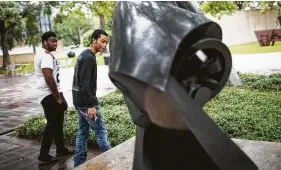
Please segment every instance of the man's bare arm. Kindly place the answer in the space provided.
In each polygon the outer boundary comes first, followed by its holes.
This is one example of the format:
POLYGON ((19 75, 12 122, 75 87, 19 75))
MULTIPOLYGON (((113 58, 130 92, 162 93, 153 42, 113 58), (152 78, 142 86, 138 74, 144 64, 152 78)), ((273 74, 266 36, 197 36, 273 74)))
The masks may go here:
POLYGON ((53 70, 49 68, 43 68, 42 71, 46 82, 48 86, 51 91, 53 96, 55 97, 58 102, 58 103, 62 103, 62 100, 57 87, 55 80, 53 76, 53 70))

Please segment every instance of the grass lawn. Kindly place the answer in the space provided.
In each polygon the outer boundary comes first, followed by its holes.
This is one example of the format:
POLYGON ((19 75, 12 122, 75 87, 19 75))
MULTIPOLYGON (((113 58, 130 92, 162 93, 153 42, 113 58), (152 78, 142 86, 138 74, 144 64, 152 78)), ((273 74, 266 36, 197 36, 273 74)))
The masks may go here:
MULTIPOLYGON (((64 57, 66 58, 60 58, 57 60, 61 61, 59 60, 64 60, 68 61, 71 60, 71 63, 69 67, 74 68, 77 58, 77 56, 76 56, 72 58, 64 57)), ((97 65, 104 65, 105 64, 104 61, 103 55, 98 54, 97 53, 96 58, 97 65)))
POLYGON ((281 52, 281 42, 275 42, 275 45, 273 46, 266 46, 260 47, 260 45, 256 42, 252 42, 252 43, 236 45, 232 46, 229 46, 229 48, 232 54, 249 54, 262 53, 266 53, 281 52))

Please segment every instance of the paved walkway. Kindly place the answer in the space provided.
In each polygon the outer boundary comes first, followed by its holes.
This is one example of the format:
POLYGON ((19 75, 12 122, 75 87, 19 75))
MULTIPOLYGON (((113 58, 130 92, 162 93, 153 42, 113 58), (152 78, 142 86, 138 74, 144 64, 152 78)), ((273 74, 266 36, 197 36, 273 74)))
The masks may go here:
POLYGON ((232 58, 233 58, 233 65, 236 70, 245 73, 252 73, 265 74, 269 74, 274 73, 281 72, 281 52, 277 52, 276 53, 272 53, 252 54, 234 54, 232 58))
MULTIPOLYGON (((73 159, 74 155, 65 156, 60 158, 58 162, 50 164, 44 164, 40 163, 37 159, 39 154, 40 146, 40 142, 23 139, 19 139, 15 137, 7 135, 2 135, 0 138, 0 170, 38 170, 36 169, 43 170, 59 170, 63 169, 66 170, 73 169, 74 165, 73 159)), ((87 160, 91 159, 100 154, 101 153, 98 148, 90 148, 88 151, 88 155, 87 160)), ((56 152, 55 146, 52 146, 50 152, 51 155, 55 155, 55 150, 56 152)), ((70 148, 72 146, 67 146, 70 148)))
POLYGON ((34 95, 35 88, 34 75, 24 77, 20 76, 11 77, 11 76, 0 75, 0 130, 0 134, 6 133, 12 130, 17 126, 23 123, 31 116, 36 115, 41 112, 41 108, 36 102, 37 99, 34 95))
MULTIPOLYGON (((58 163, 48 164, 38 164, 37 158, 39 153, 40 146, 40 142, 23 139, 19 139, 13 136, 1 134, 14 130, 18 126, 22 124, 32 116, 36 115, 42 111, 41 107, 38 103, 36 96, 35 75, 32 74, 28 76, 17 76, 15 77, 0 75, 0 141, 0 170, 13 169, 30 169, 34 170, 39 169, 51 169, 55 170, 60 169, 73 169, 73 155, 71 156, 61 158, 58 163)), ((115 90, 115 87, 108 78, 108 66, 98 66, 98 83, 97 96, 101 97, 115 90)), ((68 68, 66 69, 61 69, 61 88, 70 107, 73 106, 72 101, 72 95, 71 90, 73 74, 73 69, 68 68)), ((87 160, 90 159, 100 154, 99 149, 95 148, 89 149, 87 160)), ((52 146, 50 154, 55 156, 55 147, 52 146)))
MULTIPOLYGON (((10 76, 0 75, 0 135, 8 132, 14 129, 18 126, 22 124, 32 116, 36 115, 43 112, 41 106, 38 102, 36 95, 36 82, 35 75, 34 74, 27 76, 18 76, 12 77, 10 76)), ((108 66, 98 66, 98 83, 97 96, 99 97, 103 96, 116 89, 108 77, 108 66)), ((72 85, 73 74, 74 70, 69 68, 61 69, 61 89, 65 96, 69 106, 71 107, 73 106, 71 89, 72 85)))

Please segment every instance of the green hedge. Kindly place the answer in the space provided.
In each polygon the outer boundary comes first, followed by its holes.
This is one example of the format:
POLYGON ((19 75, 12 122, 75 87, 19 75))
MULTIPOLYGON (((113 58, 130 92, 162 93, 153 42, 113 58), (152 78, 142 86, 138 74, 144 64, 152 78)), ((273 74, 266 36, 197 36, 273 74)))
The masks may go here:
MULTIPOLYGON (((241 78, 244 83, 244 87, 225 87, 222 92, 207 104, 204 108, 207 112, 222 129, 225 132, 231 137, 244 139, 270 141, 281 142, 281 110, 280 106, 281 98, 279 90, 281 74, 273 74, 269 76, 263 76, 251 74, 240 74, 241 78)), ((117 91, 100 99, 100 103, 102 110, 106 126, 108 130, 110 143, 114 146, 126 140, 135 135, 135 126, 132 122, 123 98, 121 92, 117 91)), ((16 130, 16 136, 32 139, 40 139, 42 135, 43 129, 46 121, 43 115, 38 117, 34 117, 29 120, 21 127, 16 130)), ((73 109, 69 109, 65 116, 64 133, 66 141, 71 144, 74 144, 77 131, 77 120, 76 113, 73 109)), ((94 133, 90 134, 89 144, 95 144, 94 133)))
MULTIPOLYGON (((110 142, 114 146, 119 144, 133 136, 134 136, 136 128, 132 121, 127 108, 124 102, 122 94, 118 90, 100 99, 100 104, 102 112, 108 133, 110 142)), ((42 114, 39 116, 37 116, 30 119, 22 126, 16 129, 16 136, 31 139, 36 139, 40 140, 42 136, 46 120, 42 114)), ((77 114, 75 110, 72 108, 67 111, 65 115, 64 126, 64 133, 65 141, 70 144, 75 144, 76 137, 78 125, 77 114)), ((96 143, 94 133, 90 133, 89 140, 89 144, 92 145, 96 143)))
POLYGON ((281 142, 281 110, 280 106, 281 98, 280 94, 276 92, 260 92, 262 91, 248 89, 231 87, 227 87, 213 100, 208 103, 204 108, 206 111, 215 121, 223 130, 226 133, 232 138, 236 138, 254 140, 270 141, 281 142))
POLYGON ((267 76, 263 75, 251 74, 240 74, 240 78, 241 78, 244 84, 244 87, 247 88, 259 90, 264 91, 278 91, 280 90, 281 80, 281 74, 279 73, 275 73, 267 76))

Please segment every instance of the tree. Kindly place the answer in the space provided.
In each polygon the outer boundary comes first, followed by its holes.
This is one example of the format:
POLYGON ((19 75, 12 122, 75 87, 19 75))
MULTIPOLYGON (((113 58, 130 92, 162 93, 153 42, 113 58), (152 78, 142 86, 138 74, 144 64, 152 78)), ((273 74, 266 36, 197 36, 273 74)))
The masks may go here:
POLYGON ((112 23, 112 18, 114 10, 116 3, 115 1, 95 1, 91 2, 87 1, 88 2, 84 2, 87 8, 91 10, 95 16, 99 16, 100 20, 100 23, 101 29, 111 29, 112 23))
POLYGON ((100 28, 103 29, 107 30, 111 30, 112 23, 112 19, 114 8, 116 4, 116 2, 114 1, 87 1, 75 2, 71 1, 73 2, 65 2, 61 5, 60 12, 60 13, 63 11, 69 11, 73 10, 73 8, 77 7, 77 6, 86 8, 91 15, 94 16, 98 16, 100 20, 100 28))
POLYGON ((3 53, 3 68, 7 68, 5 67, 10 64, 9 54, 8 49, 9 49, 13 48, 14 44, 14 40, 15 41, 19 42, 23 40, 22 31, 25 27, 26 19, 23 19, 23 14, 21 13, 20 6, 18 3, 9 1, 2 1, 0 6, 0 19, 5 21, 4 22, 4 28, 1 32, 1 45, 3 53))
POLYGON ((205 13, 209 13, 213 16, 219 19, 224 15, 230 15, 234 14, 237 10, 242 10, 246 8, 246 7, 252 9, 258 9, 263 13, 268 10, 273 9, 275 10, 276 14, 276 16, 280 16, 281 14, 281 2, 279 1, 200 1, 199 3, 201 8, 205 13))
POLYGON ((51 13, 51 7, 56 6, 59 2, 42 2, 36 3, 25 1, 24 2, 18 1, 0 1, 0 20, 4 20, 5 27, 1 34, 1 45, 3 53, 3 67, 5 70, 10 63, 9 51, 17 45, 21 44, 36 45, 40 40, 40 35, 41 31, 39 29, 37 25, 37 18, 43 9, 47 13, 51 13))
POLYGON ((205 13, 209 13, 214 17, 218 18, 219 19, 224 15, 232 15, 238 10, 238 6, 232 1, 205 1, 200 3, 200 7, 205 13))
POLYGON ((252 9, 260 9, 262 13, 267 12, 265 11, 269 10, 273 9, 275 13, 276 17, 276 23, 277 21, 277 17, 281 15, 281 2, 279 1, 260 1, 256 2, 249 2, 247 3, 247 7, 248 7, 252 9))
POLYGON ((91 29, 93 24, 92 25, 91 20, 86 17, 85 13, 83 13, 81 8, 79 8, 73 11, 67 12, 67 14, 63 14, 61 13, 57 15, 54 19, 54 31, 58 34, 58 38, 63 40, 64 44, 67 45, 76 44, 74 45, 79 46, 81 43, 81 35, 91 29))

